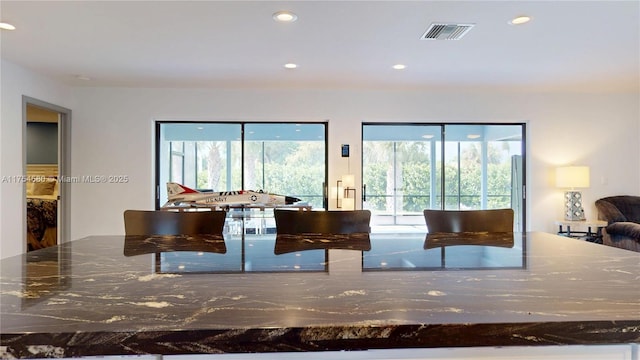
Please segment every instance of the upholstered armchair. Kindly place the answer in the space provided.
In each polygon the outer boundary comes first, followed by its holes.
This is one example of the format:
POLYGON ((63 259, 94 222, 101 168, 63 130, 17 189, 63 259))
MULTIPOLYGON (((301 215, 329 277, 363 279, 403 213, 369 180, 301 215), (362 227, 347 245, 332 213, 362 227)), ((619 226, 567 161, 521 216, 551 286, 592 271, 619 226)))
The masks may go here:
POLYGON ((624 195, 607 197, 597 200, 595 204, 598 211, 599 219, 607 221, 608 225, 603 230, 603 244, 640 252, 640 196, 632 196, 624 195))

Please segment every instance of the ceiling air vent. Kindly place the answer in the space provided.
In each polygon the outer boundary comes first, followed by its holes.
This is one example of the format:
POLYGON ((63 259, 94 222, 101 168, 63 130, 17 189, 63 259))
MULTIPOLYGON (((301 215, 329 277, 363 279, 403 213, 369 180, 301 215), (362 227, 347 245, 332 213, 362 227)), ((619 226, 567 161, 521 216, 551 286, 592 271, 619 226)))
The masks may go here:
POLYGON ((458 40, 462 38, 475 24, 454 24, 436 23, 432 23, 420 39, 425 40, 458 40))

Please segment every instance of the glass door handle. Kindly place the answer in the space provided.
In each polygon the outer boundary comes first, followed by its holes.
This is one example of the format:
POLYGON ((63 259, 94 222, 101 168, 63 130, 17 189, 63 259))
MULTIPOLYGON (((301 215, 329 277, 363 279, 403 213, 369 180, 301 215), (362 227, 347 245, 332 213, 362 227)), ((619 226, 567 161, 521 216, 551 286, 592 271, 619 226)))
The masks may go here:
POLYGON ((326 210, 328 210, 328 193, 327 184, 324 182, 322 182, 323 200, 323 208, 326 210))

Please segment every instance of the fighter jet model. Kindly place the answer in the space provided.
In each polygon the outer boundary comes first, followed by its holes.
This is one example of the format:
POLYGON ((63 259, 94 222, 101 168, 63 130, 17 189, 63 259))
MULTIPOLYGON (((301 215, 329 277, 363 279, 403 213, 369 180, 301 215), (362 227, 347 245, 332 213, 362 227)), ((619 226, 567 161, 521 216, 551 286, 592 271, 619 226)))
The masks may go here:
POLYGON ((174 182, 167 182, 168 201, 163 207, 186 205, 192 206, 217 207, 226 207, 244 205, 248 205, 271 206, 275 207, 285 205, 290 205, 302 201, 295 197, 274 194, 261 191, 244 190, 221 192, 204 192, 196 190, 174 182))

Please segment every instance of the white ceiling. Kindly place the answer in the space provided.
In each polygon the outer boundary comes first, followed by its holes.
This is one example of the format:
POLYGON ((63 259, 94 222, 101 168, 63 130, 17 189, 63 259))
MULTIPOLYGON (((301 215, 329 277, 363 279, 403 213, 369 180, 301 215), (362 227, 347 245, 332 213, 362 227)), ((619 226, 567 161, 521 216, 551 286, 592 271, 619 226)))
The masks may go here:
POLYGON ((497 87, 507 89, 577 91, 640 91, 640 2, 636 0, 622 1, 23 1, 2 0, 0 4, 0 19, 18 27, 15 31, 1 31, 1 58, 72 85, 81 86, 178 87, 391 88, 457 89, 497 87), (419 38, 433 21, 477 24, 463 39, 456 41, 426 41, 419 38), (275 23, 271 15, 278 10, 289 10, 298 14, 298 21, 289 24, 275 23), (521 13, 531 16, 532 22, 519 26, 508 25, 508 20, 521 13), (283 69, 287 61, 299 64, 296 70, 283 69), (390 67, 398 62, 408 67, 401 72, 390 67), (77 75, 91 77, 91 81, 78 80, 77 75))

